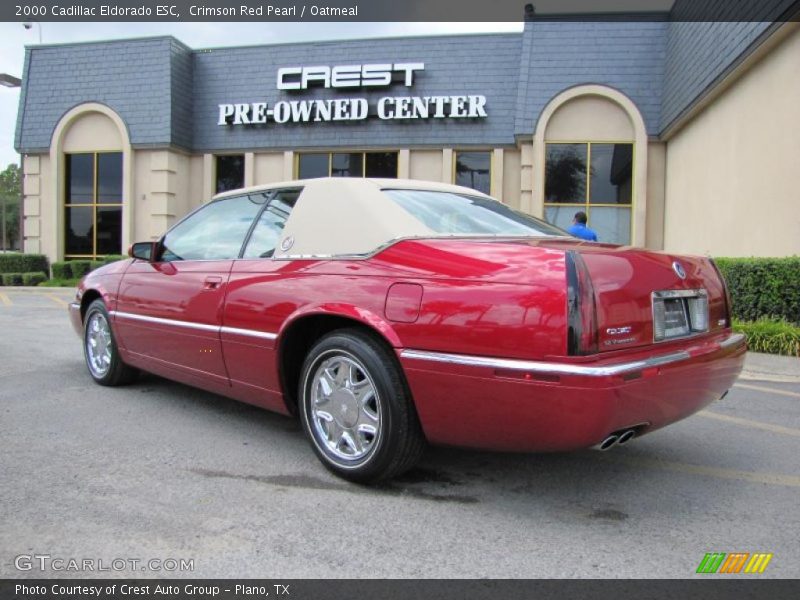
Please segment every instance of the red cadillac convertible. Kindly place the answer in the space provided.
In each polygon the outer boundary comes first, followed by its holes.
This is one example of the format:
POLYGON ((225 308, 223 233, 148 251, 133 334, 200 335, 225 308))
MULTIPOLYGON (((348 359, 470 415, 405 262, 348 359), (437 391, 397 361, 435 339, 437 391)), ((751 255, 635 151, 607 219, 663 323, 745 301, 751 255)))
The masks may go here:
POLYGON ((742 368, 746 342, 730 328, 730 298, 713 260, 582 241, 471 189, 419 181, 329 178, 285 183, 224 193, 187 216, 157 241, 133 244, 130 258, 86 275, 70 308, 71 321, 81 336, 89 375, 102 386, 129 383, 142 370, 299 418, 317 456, 329 470, 349 480, 368 481, 391 477, 415 465, 426 443, 508 451, 564 451, 596 446, 606 450, 690 415, 727 393, 742 368))

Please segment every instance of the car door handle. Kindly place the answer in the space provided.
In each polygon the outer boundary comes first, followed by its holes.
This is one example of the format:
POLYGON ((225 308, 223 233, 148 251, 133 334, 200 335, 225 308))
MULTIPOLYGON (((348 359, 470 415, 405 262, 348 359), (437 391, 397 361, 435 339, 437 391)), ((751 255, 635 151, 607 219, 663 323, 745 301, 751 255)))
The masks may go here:
POLYGON ((218 289, 221 285, 222 281, 221 277, 214 276, 210 276, 205 278, 203 285, 203 290, 214 290, 218 289))

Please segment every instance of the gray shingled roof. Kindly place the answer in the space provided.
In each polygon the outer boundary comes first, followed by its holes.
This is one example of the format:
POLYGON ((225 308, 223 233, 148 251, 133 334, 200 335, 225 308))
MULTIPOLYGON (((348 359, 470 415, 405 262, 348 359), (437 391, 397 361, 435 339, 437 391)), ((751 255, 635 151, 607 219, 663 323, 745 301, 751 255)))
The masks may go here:
POLYGON ((665 52, 665 44, 668 22, 602 22, 536 21, 526 23, 525 40, 527 47, 522 59, 521 74, 526 83, 520 87, 515 130, 518 135, 530 135, 534 130, 540 113, 552 98, 566 89, 580 84, 603 84, 621 91, 634 102, 642 114, 648 133, 655 136, 658 132, 665 52))
POLYGON ((76 105, 87 102, 99 102, 115 110, 127 124, 132 142, 142 146, 168 144, 172 142, 171 101, 171 48, 179 42, 170 37, 26 48, 23 85, 18 116, 15 144, 20 152, 47 151, 56 124, 65 113, 76 105))
MULTIPOLYGON (((541 110, 555 95, 572 86, 589 83, 607 84, 626 94, 639 107, 650 135, 657 136, 762 36, 768 23, 583 22, 531 21, 521 34, 472 35, 305 43, 193 50, 171 37, 162 37, 27 48, 14 146, 22 153, 47 152, 55 125, 68 109, 85 102, 101 102, 114 110, 126 121, 133 147, 177 147, 199 152, 262 148, 267 149, 502 146, 515 144, 515 137, 532 135, 541 110), (487 98, 487 119, 445 119, 414 122, 370 120, 366 122, 292 124, 243 127, 217 126, 219 103, 266 101, 272 105, 279 100, 342 97, 342 92, 317 88, 294 96, 276 89, 276 69, 286 66, 378 63, 403 61, 425 62, 425 71, 417 74, 413 88, 393 87, 390 91, 361 89, 351 95, 366 96, 372 105, 382 95, 484 94, 487 98)), ((772 12, 788 0, 766 0, 772 12)))

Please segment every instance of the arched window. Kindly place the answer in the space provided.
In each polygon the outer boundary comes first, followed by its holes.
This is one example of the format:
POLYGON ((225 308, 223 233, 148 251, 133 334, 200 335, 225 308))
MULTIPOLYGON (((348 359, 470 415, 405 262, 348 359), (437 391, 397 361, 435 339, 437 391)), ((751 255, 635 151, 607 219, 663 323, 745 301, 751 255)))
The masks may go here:
POLYGON ((75 107, 66 113, 56 125, 51 142, 50 161, 55 166, 51 189, 58 202, 52 203, 56 225, 56 254, 67 259, 94 259, 113 254, 122 254, 131 237, 132 221, 131 207, 133 158, 127 128, 119 115, 107 106, 97 103, 87 103, 75 107))
POLYGON ((577 210, 586 213, 589 227, 596 231, 600 241, 629 245, 631 241, 631 218, 633 163, 633 142, 547 142, 545 156, 545 218, 550 222, 564 229, 568 229, 577 210))
POLYGON ((65 154, 65 219, 65 258, 93 258, 122 252, 123 166, 123 156, 121 152, 79 152, 65 154))
POLYGON ((586 212, 589 226, 597 232, 599 242, 644 245, 646 194, 647 136, 641 115, 631 100, 613 88, 591 84, 568 89, 557 96, 545 107, 539 119, 534 137, 535 154, 540 161, 535 196, 546 220, 565 229, 570 226, 576 212, 586 212))

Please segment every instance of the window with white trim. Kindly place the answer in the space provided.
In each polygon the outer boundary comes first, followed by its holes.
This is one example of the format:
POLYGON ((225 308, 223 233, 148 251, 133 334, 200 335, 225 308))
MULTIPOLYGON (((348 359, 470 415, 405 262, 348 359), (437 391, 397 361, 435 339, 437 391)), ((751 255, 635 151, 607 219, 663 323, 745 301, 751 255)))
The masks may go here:
POLYGON ((631 222, 633 167, 633 143, 586 142, 582 143, 547 143, 545 163, 545 217, 547 221, 564 229, 569 229, 576 212, 581 211, 587 213, 589 227, 595 230, 601 242, 627 244, 631 243, 631 222))

